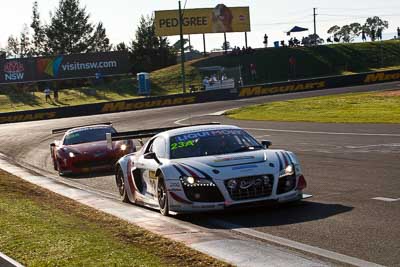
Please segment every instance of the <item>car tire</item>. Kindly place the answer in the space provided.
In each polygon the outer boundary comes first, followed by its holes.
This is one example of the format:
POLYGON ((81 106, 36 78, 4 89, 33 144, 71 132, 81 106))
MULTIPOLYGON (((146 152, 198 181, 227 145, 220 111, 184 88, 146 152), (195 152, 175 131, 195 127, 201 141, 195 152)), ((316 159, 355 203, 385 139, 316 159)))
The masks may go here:
POLYGON ((54 170, 58 171, 57 159, 54 153, 54 148, 50 147, 50 154, 53 164, 54 170))
POLYGON ((161 174, 158 178, 157 192, 157 196, 160 212, 162 215, 167 216, 169 215, 169 205, 167 189, 166 188, 164 179, 162 175, 161 174))
POLYGON ((61 169, 60 164, 58 160, 56 160, 55 163, 56 167, 55 168, 58 172, 59 176, 64 176, 64 174, 62 170, 61 169))
POLYGON ((130 202, 128 197, 124 180, 124 177, 122 169, 119 166, 115 177, 116 179, 116 184, 120 195, 120 199, 125 203, 129 203, 130 202))
POLYGON ((55 171, 59 171, 59 164, 57 160, 55 160, 53 161, 54 169, 55 171))

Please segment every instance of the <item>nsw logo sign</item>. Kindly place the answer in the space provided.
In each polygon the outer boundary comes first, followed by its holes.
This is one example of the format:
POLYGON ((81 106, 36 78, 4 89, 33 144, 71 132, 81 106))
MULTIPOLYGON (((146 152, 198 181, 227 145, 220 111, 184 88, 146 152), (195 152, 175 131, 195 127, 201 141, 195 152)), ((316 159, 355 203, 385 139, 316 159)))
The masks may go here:
POLYGON ((24 75, 25 69, 23 64, 18 61, 12 61, 8 62, 4 65, 5 81, 20 81, 24 79, 24 75))

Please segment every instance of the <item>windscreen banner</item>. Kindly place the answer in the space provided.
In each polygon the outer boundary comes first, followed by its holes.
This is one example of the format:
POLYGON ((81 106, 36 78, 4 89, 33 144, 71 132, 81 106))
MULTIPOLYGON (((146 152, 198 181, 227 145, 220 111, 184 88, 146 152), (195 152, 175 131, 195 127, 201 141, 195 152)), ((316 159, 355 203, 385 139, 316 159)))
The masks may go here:
POLYGON ((18 59, 9 59, 0 61, 0 84, 19 83, 36 82, 41 81, 60 80, 86 78, 100 76, 111 76, 129 73, 130 69, 128 52, 124 51, 116 51, 114 52, 90 53, 80 54, 62 55, 51 57, 22 58, 18 59))
MULTIPOLYGON (((219 4, 214 8, 188 9, 183 10, 183 34, 221 33, 228 32, 250 32, 250 16, 249 7, 228 7, 223 4, 219 4)), ((180 34, 179 14, 179 10, 164 10, 162 11, 155 11, 155 24, 156 34, 159 36, 171 36, 180 34)))

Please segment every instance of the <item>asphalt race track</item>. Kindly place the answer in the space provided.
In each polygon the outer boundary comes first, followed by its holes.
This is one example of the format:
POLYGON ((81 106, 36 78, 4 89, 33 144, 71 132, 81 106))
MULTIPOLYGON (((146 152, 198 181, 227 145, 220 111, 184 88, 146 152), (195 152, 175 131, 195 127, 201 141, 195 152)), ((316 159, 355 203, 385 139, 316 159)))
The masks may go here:
POLYGON ((51 129, 110 121, 120 131, 157 127, 170 126, 176 122, 185 124, 214 121, 241 126, 258 138, 272 140, 274 148, 283 148, 295 152, 301 161, 308 184, 307 192, 315 196, 301 204, 282 207, 269 207, 240 211, 222 213, 179 217, 183 220, 214 229, 221 227, 210 222, 210 218, 223 222, 234 231, 247 228, 300 242, 306 244, 388 266, 400 266, 400 124, 337 124, 233 121, 213 113, 250 104, 320 95, 390 89, 400 89, 400 82, 369 86, 334 89, 269 96, 239 100, 207 103, 140 111, 135 111, 94 116, 0 125, 0 152, 13 159, 16 163, 56 179, 66 179, 83 187, 115 197, 117 193, 113 176, 102 174, 70 178, 59 178, 53 168, 49 153, 49 143, 61 135, 51 136, 51 129))

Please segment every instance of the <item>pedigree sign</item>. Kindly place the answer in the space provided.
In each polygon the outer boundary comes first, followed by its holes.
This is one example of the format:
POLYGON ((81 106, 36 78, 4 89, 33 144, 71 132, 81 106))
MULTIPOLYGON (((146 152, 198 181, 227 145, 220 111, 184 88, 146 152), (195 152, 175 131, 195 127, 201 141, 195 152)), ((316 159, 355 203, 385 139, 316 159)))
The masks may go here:
MULTIPOLYGON (((228 7, 223 4, 219 4, 214 8, 190 9, 185 9, 183 12, 183 34, 221 33, 228 32, 250 32, 250 16, 249 7, 228 7)), ((164 10, 162 11, 155 11, 155 24, 156 34, 159 36, 171 36, 180 34, 179 14, 179 10, 164 10)))

